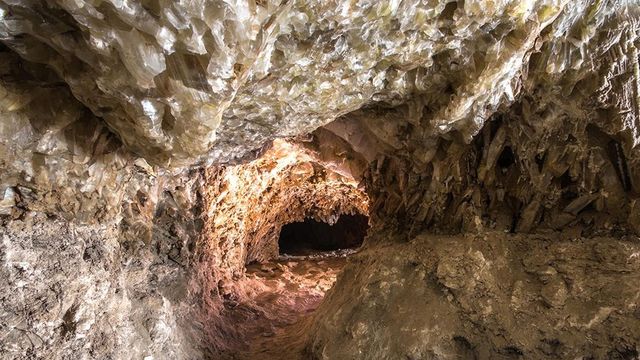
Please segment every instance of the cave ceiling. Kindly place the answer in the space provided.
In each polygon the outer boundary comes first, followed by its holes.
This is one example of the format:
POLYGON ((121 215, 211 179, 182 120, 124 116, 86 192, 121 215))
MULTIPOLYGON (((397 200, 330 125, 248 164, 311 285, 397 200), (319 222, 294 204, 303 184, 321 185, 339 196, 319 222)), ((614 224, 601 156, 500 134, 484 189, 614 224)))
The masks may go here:
MULTIPOLYGON (((637 68, 638 11, 635 1, 577 1, 555 0, 521 1, 343 1, 180 1, 166 0, 142 1, 0 0, 0 42, 29 62, 45 64, 67 85, 74 96, 113 131, 129 150, 153 163, 168 166, 229 162, 252 157, 266 143, 275 138, 305 134, 360 109, 409 105, 400 117, 423 132, 438 134, 456 130, 468 141, 499 108, 515 101, 527 83, 532 86, 565 78, 564 88, 573 86, 595 68, 594 59, 616 44, 622 44, 621 57, 629 57, 629 66, 637 68), (531 75, 529 65, 533 53, 543 64, 531 75)), ((378 139, 400 131, 388 115, 385 121, 367 125, 378 139)), ((391 148, 403 147, 402 141, 386 139, 391 148)), ((630 128, 637 119, 637 103, 631 113, 630 128)), ((640 139, 636 128, 630 135, 635 145, 640 139)))

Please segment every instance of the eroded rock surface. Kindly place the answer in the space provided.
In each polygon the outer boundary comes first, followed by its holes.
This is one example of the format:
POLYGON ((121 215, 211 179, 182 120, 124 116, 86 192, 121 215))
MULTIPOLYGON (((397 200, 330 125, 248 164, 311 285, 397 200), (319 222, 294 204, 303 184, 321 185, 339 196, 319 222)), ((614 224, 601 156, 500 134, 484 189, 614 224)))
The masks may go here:
POLYGON ((586 61, 586 43, 611 12, 633 11, 626 2, 577 2, 541 0, 532 2, 494 1, 485 6, 483 1, 448 2, 424 1, 256 1, 239 2, 209 1, 184 2, 164 1, 46 1, 0 1, 0 40, 29 61, 51 65, 81 101, 106 122, 132 150, 158 163, 189 163, 196 159, 233 160, 259 147, 268 139, 305 133, 372 102, 403 102, 418 92, 430 92, 437 106, 431 124, 442 133, 454 126, 471 137, 504 99, 513 100, 523 66, 541 37, 542 30, 550 26, 555 44, 548 50, 551 57, 548 71, 553 74, 574 67, 577 62, 586 61), (580 32, 574 30, 582 15, 587 16, 580 32), (442 91, 451 93, 451 99, 441 95, 442 91))
POLYGON ((307 356, 332 359, 403 358, 631 358, 638 357, 637 248, 640 219, 640 126, 639 3, 631 0, 443 1, 132 1, 0 0, 0 358, 216 358, 235 346, 243 334, 221 314, 247 299, 242 285, 246 262, 270 260, 277 252, 277 236, 281 225, 308 217, 332 223, 340 213, 369 213, 372 229, 364 251, 340 278, 309 330, 295 341, 308 341, 307 356))
POLYGON ((247 266, 247 276, 237 284, 238 291, 243 294, 237 306, 226 310, 223 316, 227 317, 235 324, 243 338, 238 340, 236 347, 224 352, 221 359, 253 359, 258 358, 275 360, 284 358, 293 359, 309 357, 309 354, 304 354, 305 338, 310 322, 310 316, 322 301, 325 293, 335 283, 337 274, 343 269, 353 251, 344 250, 319 253, 309 256, 282 257, 276 260, 247 266))
POLYGON ((640 242, 614 238, 568 238, 559 234, 539 235, 514 235, 501 232, 489 232, 462 236, 421 235, 408 242, 372 246, 356 255, 347 266, 316 315, 316 329, 312 333, 311 351, 320 359, 517 359, 561 359, 584 358, 609 359, 633 359, 638 357, 638 287, 640 242))
MULTIPOLYGON (((443 98, 430 95, 433 87, 427 87, 405 103, 395 107, 383 102, 352 113, 327 126, 327 130, 349 142, 354 150, 367 158, 371 165, 366 176, 372 203, 372 215, 382 222, 394 222, 417 233, 424 229, 452 232, 487 227, 526 232, 542 227, 559 230, 575 225, 581 226, 590 232, 637 229, 640 157, 637 145, 640 133, 637 66, 638 7, 634 6, 607 7, 600 3, 591 5, 589 12, 580 14, 566 11, 537 38, 535 48, 527 52, 527 60, 511 89, 516 96, 495 109, 488 122, 476 121, 477 128, 447 115, 452 122, 442 132, 436 120, 442 112, 448 113, 462 96, 455 82, 467 73, 453 73, 444 79, 453 87, 443 98), (559 35, 569 25, 571 33, 584 34, 579 53, 574 47, 578 44, 559 35)), ((482 89, 482 95, 495 90, 482 89)), ((479 77, 478 87, 484 83, 479 77)))

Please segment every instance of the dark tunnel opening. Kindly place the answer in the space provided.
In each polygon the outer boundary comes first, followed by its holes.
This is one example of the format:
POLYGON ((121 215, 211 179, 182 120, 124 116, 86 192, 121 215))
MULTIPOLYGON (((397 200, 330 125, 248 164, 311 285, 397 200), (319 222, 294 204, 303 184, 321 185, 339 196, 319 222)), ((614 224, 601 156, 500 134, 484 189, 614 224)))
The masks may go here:
POLYGON ((341 215, 337 222, 333 225, 308 218, 301 222, 296 222, 285 225, 281 231, 279 239, 279 249, 280 254, 294 255, 308 255, 313 253, 330 251, 344 249, 354 249, 360 247, 367 233, 368 227, 368 217, 364 215, 359 214, 357 215, 341 215))

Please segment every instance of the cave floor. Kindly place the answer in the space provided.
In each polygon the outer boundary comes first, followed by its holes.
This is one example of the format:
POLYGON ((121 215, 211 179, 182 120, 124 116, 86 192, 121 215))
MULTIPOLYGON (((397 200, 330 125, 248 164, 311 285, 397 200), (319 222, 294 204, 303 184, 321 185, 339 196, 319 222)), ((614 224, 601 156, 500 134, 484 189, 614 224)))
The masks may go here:
POLYGON ((339 250, 334 251, 295 256, 284 255, 274 262, 251 264, 247 266, 246 277, 242 282, 242 293, 237 302, 227 307, 226 318, 233 322, 238 334, 236 345, 229 352, 225 358, 230 359, 297 359, 302 358, 304 336, 310 316, 319 305, 325 294, 334 284, 337 276, 347 262, 347 258, 354 250, 339 250))

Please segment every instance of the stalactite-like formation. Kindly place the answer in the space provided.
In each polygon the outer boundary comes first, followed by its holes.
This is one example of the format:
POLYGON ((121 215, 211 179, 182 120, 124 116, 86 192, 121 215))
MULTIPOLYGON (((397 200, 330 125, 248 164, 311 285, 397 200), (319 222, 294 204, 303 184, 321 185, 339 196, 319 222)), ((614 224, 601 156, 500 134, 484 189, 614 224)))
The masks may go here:
POLYGON ((244 345, 246 327, 233 321, 274 310, 256 303, 244 265, 276 259, 281 226, 308 218, 333 224, 341 213, 369 215, 371 228, 361 250, 351 258, 318 311, 273 343, 292 340, 287 355, 321 359, 577 358, 634 359, 640 351, 637 296, 638 290, 640 215, 640 4, 634 0, 283 1, 55 0, 0 0, 0 358, 219 358, 244 345))

